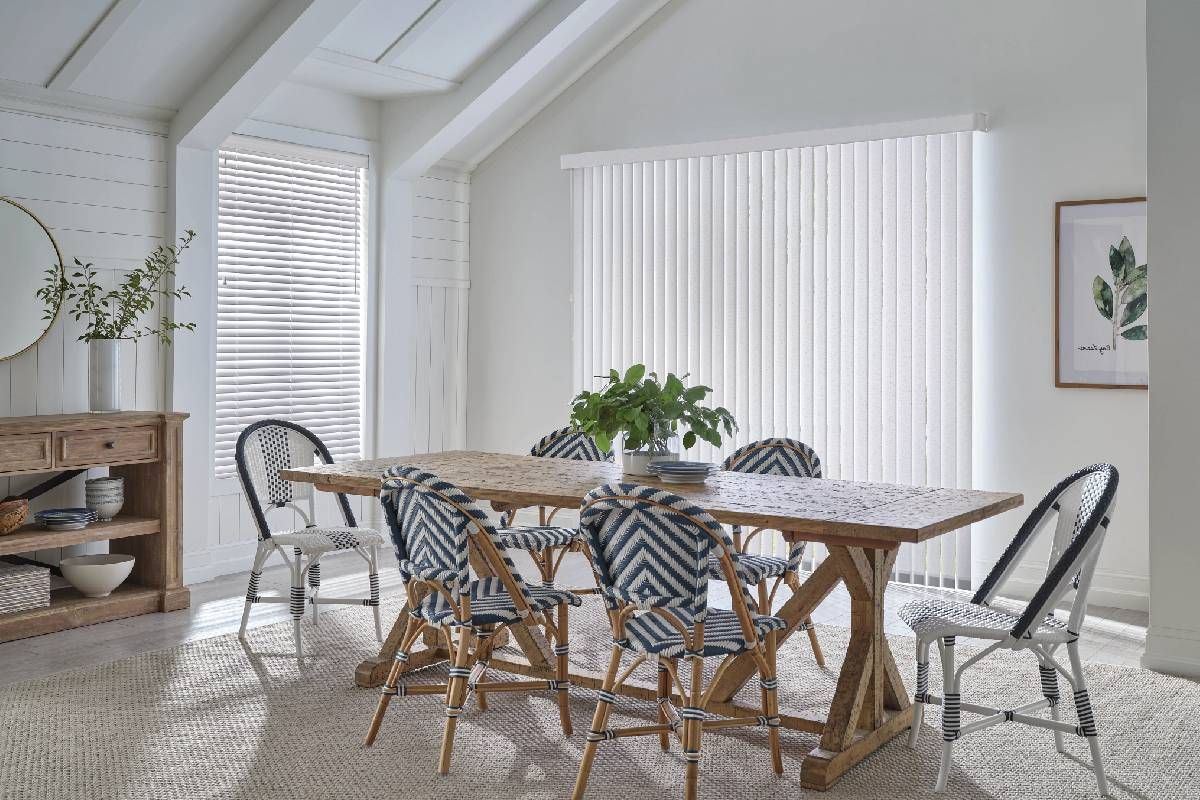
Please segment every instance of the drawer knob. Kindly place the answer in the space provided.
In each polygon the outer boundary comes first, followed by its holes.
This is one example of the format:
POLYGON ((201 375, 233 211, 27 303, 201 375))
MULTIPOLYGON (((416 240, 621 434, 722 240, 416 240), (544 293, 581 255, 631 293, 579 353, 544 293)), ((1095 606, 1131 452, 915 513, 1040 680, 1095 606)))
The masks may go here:
POLYGON ((107 441, 104 445, 106 449, 115 449, 116 443, 115 441, 107 441))

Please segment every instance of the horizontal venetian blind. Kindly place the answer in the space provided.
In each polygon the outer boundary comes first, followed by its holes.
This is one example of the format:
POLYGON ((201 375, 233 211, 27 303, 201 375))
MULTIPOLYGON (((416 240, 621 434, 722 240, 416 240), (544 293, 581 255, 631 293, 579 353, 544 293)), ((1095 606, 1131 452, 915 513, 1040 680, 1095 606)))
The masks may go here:
MULTIPOLYGON (((573 167, 574 389, 597 388, 596 376, 640 362, 659 373, 690 373, 689 382, 713 386, 713 402, 731 409, 741 431, 719 451, 701 443, 692 456, 717 461, 738 445, 775 435, 801 439, 817 449, 827 477, 968 488, 971 477, 971 132, 952 133, 639 161, 623 156, 618 162, 573 167)), ((970 576, 968 532, 902 550, 896 573, 904 580, 957 586, 970 576)))
POLYGON ((267 416, 293 421, 317 433, 337 460, 362 456, 365 256, 365 166, 338 153, 259 152, 249 149, 224 149, 219 154, 217 334, 215 420, 215 470, 218 477, 234 476, 234 445, 243 427, 267 416))

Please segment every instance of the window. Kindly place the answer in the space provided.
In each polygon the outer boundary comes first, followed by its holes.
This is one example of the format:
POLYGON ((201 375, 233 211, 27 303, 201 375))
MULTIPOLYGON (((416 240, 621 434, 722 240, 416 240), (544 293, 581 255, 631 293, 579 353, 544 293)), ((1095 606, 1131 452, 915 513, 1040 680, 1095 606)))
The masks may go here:
MULTIPOLYGON (((695 456, 715 461, 738 445, 774 435, 804 439, 819 452, 827 477, 953 487, 971 486, 971 133, 966 131, 774 149, 707 149, 693 145, 671 152, 618 151, 608 164, 603 153, 563 157, 572 170, 575 388, 594 388, 594 377, 641 361, 661 374, 671 370, 714 388, 713 402, 730 408, 740 425, 739 437, 720 452, 704 444, 695 456)), ((969 532, 902 551, 897 567, 899 575, 957 586, 970 576, 969 532)))
POLYGON ((244 426, 269 416, 291 420, 312 430, 325 442, 337 460, 362 457, 364 370, 365 207, 366 163, 352 155, 295 148, 272 150, 267 143, 219 151, 218 246, 215 427, 215 473, 218 478, 234 477, 234 445, 244 426))

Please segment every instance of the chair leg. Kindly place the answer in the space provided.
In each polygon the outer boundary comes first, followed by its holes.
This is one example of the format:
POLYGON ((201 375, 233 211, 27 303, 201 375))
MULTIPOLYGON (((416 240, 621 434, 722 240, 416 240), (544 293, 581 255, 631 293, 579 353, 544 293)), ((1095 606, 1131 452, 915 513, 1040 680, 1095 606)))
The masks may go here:
POLYGON ((686 764, 685 769, 685 800, 698 800, 699 764, 701 752, 701 742, 703 727, 703 708, 697 705, 702 696, 703 688, 704 658, 698 656, 691 656, 691 689, 684 712, 683 729, 684 733, 683 752, 686 764))
POLYGON ((409 652, 418 635, 424 627, 424 622, 410 616, 406 624, 406 628, 401 640, 400 646, 397 650, 388 676, 383 685, 378 703, 364 742, 365 746, 370 747, 374 742, 392 697, 401 693, 397 685, 409 659, 409 652))
POLYGON ((292 564, 292 581, 290 591, 290 609, 293 619, 295 644, 297 659, 302 660, 302 648, 301 623, 304 613, 306 601, 306 593, 304 583, 303 559, 298 549, 292 564))
POLYGON ((471 671, 469 667, 473 634, 467 626, 459 626, 459 640, 453 665, 450 669, 450 675, 447 693, 446 719, 439 759, 438 774, 447 775, 449 771, 457 719, 461 713, 465 698, 467 680, 471 671))
MULTIPOLYGON (((311 591, 311 600, 314 626, 319 626, 319 605, 317 601, 320 589, 321 577, 321 567, 320 562, 321 554, 318 553, 310 558, 307 572, 308 584, 311 591)), ((297 558, 300 558, 301 551, 297 547, 296 552, 297 558)))
MULTIPOLYGON (((660 662, 657 666, 657 717, 659 725, 667 725, 670 720, 665 705, 670 702, 671 688, 670 672, 660 662)), ((660 745, 662 752, 668 752, 670 745, 670 734, 667 730, 659 734, 660 745)))
POLYGON ((811 615, 804 620, 808 636, 814 655, 817 666, 821 669, 825 669, 825 661, 821 647, 818 641, 817 635, 811 615))
MULTIPOLYGON (((1039 662, 1040 682, 1043 696, 1048 700, 1051 719, 1055 721, 1060 721, 1061 714, 1058 705, 1060 698, 1056 670, 1047 664, 1039 662)), ((1065 752, 1064 747, 1062 732, 1055 729, 1054 734, 1056 752, 1061 754, 1065 752)))
POLYGON ((945 791, 951 763, 953 745, 958 736, 961 720, 959 688, 954 666, 954 654, 955 638, 951 636, 943 637, 940 649, 944 683, 942 715, 943 743, 938 777, 934 790, 939 793, 945 791))
POLYGON ((259 595, 259 584, 263 567, 272 552, 273 547, 268 540, 262 540, 258 544, 249 580, 248 588, 239 630, 239 638, 244 640, 252 605, 257 602, 259 595))
POLYGON ((380 590, 378 574, 378 546, 371 546, 368 551, 369 557, 369 604, 372 608, 377 641, 383 642, 381 621, 380 600, 380 590))
POLYGON ((777 673, 777 634, 770 631, 764 644, 765 668, 761 677, 763 715, 768 719, 768 733, 773 769, 776 775, 783 775, 783 769, 780 745, 778 700, 777 693, 778 682, 777 673))
POLYGON ((558 630, 554 650, 556 657, 556 689, 560 718, 564 736, 570 737, 573 733, 573 728, 570 713, 569 686, 569 649, 568 626, 568 605, 564 603, 559 606, 557 624, 558 630))
POLYGON ((598 694, 598 702, 587 738, 571 800, 581 800, 585 792, 599 742, 611 735, 606 733, 606 728, 610 707, 615 698, 612 692, 615 686, 622 655, 621 648, 614 646, 611 653, 609 667, 604 679, 601 690, 598 694))
POLYGON ((1088 742, 1092 758, 1092 768, 1096 778, 1100 795, 1105 798, 1109 796, 1106 778, 1102 762, 1097 728, 1086 685, 1086 679, 1079 653, 1077 642, 1071 642, 1067 644, 1074 686, 1074 698, 1079 730, 1088 742))
POLYGON ((931 642, 921 639, 917 641, 916 688, 914 695, 914 711, 909 740, 909 748, 916 749, 923 719, 928 691, 928 661, 931 642))

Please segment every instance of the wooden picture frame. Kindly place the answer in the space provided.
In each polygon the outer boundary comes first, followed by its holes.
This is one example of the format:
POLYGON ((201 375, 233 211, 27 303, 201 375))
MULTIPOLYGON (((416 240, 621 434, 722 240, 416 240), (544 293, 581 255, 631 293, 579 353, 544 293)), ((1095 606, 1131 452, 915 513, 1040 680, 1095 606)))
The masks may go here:
POLYGON ((1148 271, 1145 240, 1146 197, 1135 197, 1061 201, 1055 204, 1054 309, 1055 387, 1062 388, 1148 389, 1148 293, 1145 288, 1148 271), (1135 262, 1129 274, 1122 271, 1119 280, 1114 252, 1135 262), (1105 244, 1110 248, 1106 256, 1103 250, 1105 244), (1090 284, 1086 276, 1094 272, 1090 284))

